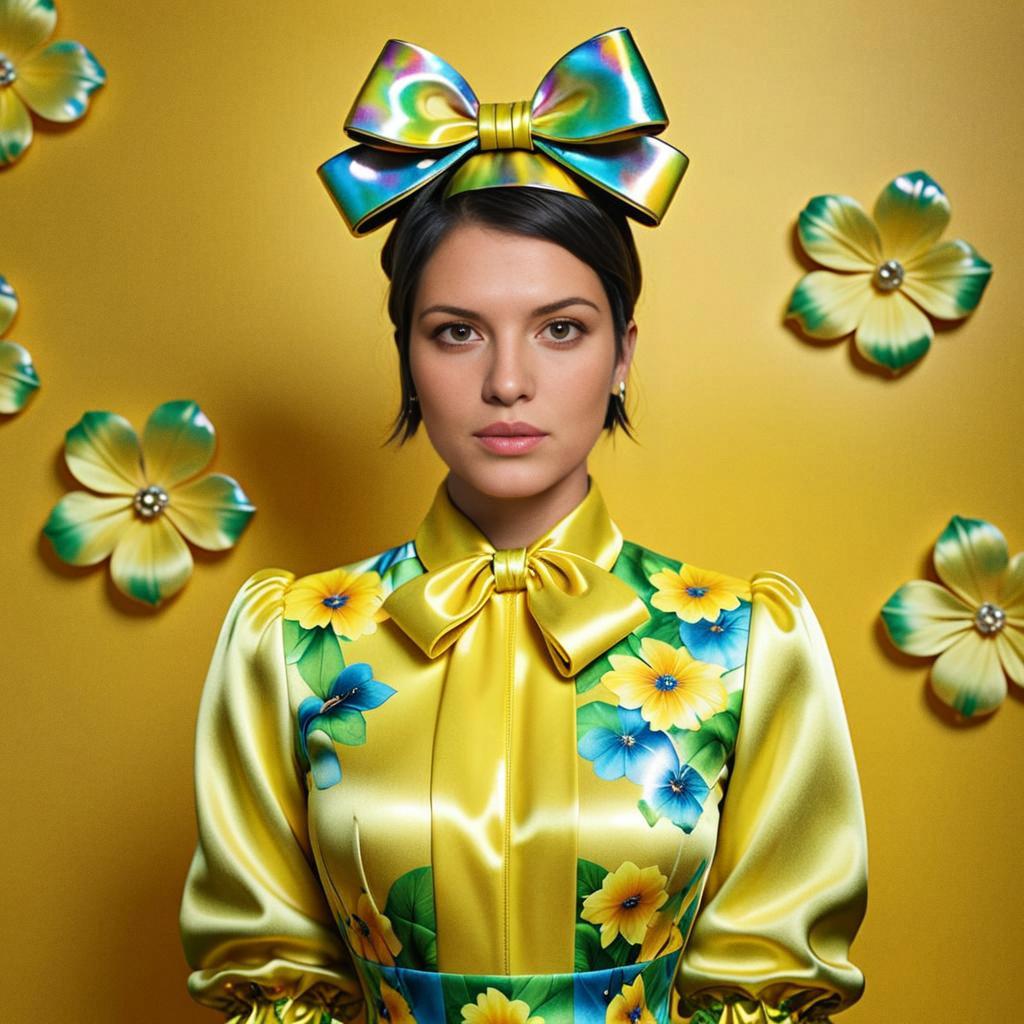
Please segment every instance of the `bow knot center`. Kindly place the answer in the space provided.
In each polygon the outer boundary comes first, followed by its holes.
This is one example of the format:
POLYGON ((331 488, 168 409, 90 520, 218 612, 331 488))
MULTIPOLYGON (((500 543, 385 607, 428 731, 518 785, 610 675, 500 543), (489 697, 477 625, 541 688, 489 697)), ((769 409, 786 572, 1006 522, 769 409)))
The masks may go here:
POLYGON ((483 103, 479 106, 477 122, 480 149, 484 151, 502 149, 534 150, 530 129, 531 125, 530 102, 525 100, 512 103, 483 103))
POLYGON ((521 590, 526 589, 528 573, 526 547, 496 550, 492 557, 492 567, 495 580, 495 590, 499 592, 521 590))

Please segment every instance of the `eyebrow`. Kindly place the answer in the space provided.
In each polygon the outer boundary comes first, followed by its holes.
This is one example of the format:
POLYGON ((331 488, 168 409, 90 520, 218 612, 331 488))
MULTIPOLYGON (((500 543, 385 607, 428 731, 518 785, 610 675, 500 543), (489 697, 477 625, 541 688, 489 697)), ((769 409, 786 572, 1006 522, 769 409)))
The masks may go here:
MULTIPOLYGON (((532 311, 531 316, 538 316, 553 312, 568 306, 580 304, 590 306, 599 312, 599 307, 591 300, 578 296, 573 296, 537 307, 532 311)), ((420 319, 432 312, 443 312, 469 318, 480 318, 481 314, 473 310, 455 306, 438 304, 423 310, 419 316, 420 319)))

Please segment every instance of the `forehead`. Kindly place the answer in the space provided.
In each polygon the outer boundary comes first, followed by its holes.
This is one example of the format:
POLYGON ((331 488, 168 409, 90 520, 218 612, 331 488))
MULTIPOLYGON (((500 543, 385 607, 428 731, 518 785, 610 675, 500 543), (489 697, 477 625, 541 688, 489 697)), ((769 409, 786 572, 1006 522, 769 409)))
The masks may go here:
POLYGON ((570 295, 580 295, 590 299, 602 309, 608 308, 601 279, 588 264, 555 242, 474 223, 461 223, 451 230, 434 251, 423 268, 417 290, 416 305, 420 307, 442 302, 480 309, 487 305, 499 305, 503 308, 532 307, 570 295))

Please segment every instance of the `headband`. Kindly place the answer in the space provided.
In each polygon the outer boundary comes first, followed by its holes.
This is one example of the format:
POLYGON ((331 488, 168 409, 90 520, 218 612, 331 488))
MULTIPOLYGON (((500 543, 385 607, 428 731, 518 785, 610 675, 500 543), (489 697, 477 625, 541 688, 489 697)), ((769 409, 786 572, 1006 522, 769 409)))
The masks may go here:
POLYGON ((364 236, 398 215, 400 202, 444 172, 452 171, 444 197, 468 190, 496 186, 534 186, 590 198, 582 185, 597 186, 623 204, 625 214, 650 227, 662 220, 689 162, 685 154, 657 137, 669 122, 652 78, 628 29, 621 26, 590 38, 561 57, 544 76, 529 102, 481 103, 460 72, 429 50, 395 38, 387 41, 356 98, 343 126, 355 144, 317 167, 318 174, 353 235, 364 236))

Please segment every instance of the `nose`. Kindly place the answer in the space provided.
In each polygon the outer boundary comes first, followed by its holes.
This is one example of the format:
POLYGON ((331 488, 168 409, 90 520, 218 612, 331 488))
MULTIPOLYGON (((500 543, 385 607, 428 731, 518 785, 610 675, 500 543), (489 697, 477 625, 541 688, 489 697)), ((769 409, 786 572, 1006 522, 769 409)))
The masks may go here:
POLYGON ((519 400, 532 398, 535 386, 530 349, 527 339, 509 334, 502 334, 496 338, 490 348, 490 361, 483 380, 482 396, 485 402, 507 405, 512 405, 519 400))

